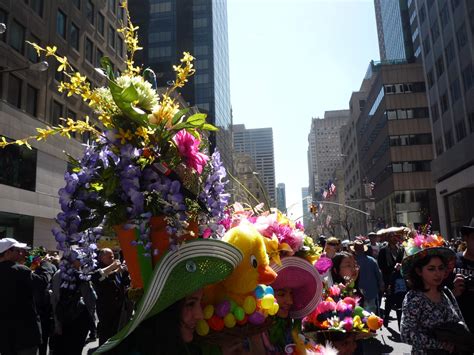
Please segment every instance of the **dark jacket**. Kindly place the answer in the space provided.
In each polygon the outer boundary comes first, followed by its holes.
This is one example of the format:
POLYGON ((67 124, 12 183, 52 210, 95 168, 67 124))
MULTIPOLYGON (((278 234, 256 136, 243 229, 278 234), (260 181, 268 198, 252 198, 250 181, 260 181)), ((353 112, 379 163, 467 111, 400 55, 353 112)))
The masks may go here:
POLYGON ((378 257, 378 264, 383 276, 384 283, 387 287, 389 285, 391 276, 394 271, 394 268, 397 263, 401 263, 403 258, 404 252, 403 248, 399 247, 395 250, 391 250, 390 246, 388 244, 381 248, 378 257))
POLYGON ((0 353, 4 352, 6 353, 38 346, 41 342, 41 331, 40 320, 35 307, 34 296, 34 292, 45 292, 52 275, 51 263, 43 262, 34 273, 25 266, 9 261, 0 262, 0 285, 2 285, 2 290, 0 294, 0 353))

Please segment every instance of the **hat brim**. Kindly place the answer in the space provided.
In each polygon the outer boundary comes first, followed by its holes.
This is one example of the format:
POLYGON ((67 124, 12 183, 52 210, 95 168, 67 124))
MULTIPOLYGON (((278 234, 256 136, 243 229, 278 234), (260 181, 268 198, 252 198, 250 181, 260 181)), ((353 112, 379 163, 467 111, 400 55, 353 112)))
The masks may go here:
POLYGON ((441 256, 448 260, 456 257, 455 252, 448 248, 444 247, 433 247, 429 248, 426 248, 419 251, 410 256, 406 256, 402 261, 401 269, 401 273, 404 278, 407 278, 417 261, 425 257, 430 256, 441 256))
POLYGON ((317 306, 321 299, 322 291, 322 282, 319 274, 313 265, 305 259, 298 257, 286 257, 281 260, 281 265, 274 263, 270 266, 277 273, 277 277, 271 286, 276 290, 284 288, 291 288, 293 296, 293 304, 289 312, 289 317, 295 319, 300 319, 311 313, 317 306))
POLYGON ((93 353, 103 353, 109 351, 116 346, 135 330, 142 321, 159 313, 177 301, 208 285, 216 283, 228 277, 234 269, 242 260, 243 256, 239 249, 230 244, 220 240, 207 239, 189 241, 181 246, 175 251, 170 251, 162 257, 155 267, 149 283, 132 319, 121 331, 111 338, 93 353))
MULTIPOLYGON (((350 245, 349 248, 351 251, 355 252, 355 245, 350 245)), ((363 246, 364 248, 364 252, 367 252, 368 251, 368 247, 365 243, 363 246)))

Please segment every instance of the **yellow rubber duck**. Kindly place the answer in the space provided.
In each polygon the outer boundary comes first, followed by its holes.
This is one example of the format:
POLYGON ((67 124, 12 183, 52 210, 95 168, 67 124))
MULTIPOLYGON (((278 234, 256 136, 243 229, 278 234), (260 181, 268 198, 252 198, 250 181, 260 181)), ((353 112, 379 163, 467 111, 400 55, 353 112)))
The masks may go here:
POLYGON ((231 229, 224 235, 223 240, 235 246, 240 249, 243 255, 242 262, 236 267, 231 275, 225 280, 215 285, 211 285, 205 289, 203 300, 205 304, 215 304, 225 299, 231 299, 240 304, 242 304, 246 296, 252 293, 258 284, 264 284, 269 285, 274 281, 277 275, 273 269, 269 266, 269 259, 267 254, 263 237, 251 224, 243 223, 238 226, 231 229))

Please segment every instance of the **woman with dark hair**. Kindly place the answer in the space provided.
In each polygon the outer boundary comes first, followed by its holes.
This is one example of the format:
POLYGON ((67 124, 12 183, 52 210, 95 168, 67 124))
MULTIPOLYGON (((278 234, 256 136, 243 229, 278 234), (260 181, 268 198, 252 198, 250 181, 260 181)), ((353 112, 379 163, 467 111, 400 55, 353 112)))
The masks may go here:
POLYGON ((442 286, 445 276, 445 271, 449 260, 455 257, 454 252, 447 248, 438 246, 443 245, 442 239, 437 236, 422 236, 418 235, 413 239, 409 240, 406 250, 407 256, 403 259, 401 271, 403 276, 407 278, 411 290, 406 294, 402 307, 401 334, 402 340, 413 346, 412 354, 426 354, 433 353, 442 354, 453 353, 455 349, 455 343, 437 340, 433 331, 436 326, 448 323, 464 321, 457 303, 450 290, 442 286))
MULTIPOLYGON (((358 271, 359 269, 356 261, 354 255, 348 252, 338 252, 332 259, 333 265, 331 271, 332 280, 334 284, 339 283, 348 284, 352 281, 356 281, 358 277, 358 271)), ((331 284, 327 286, 332 286, 331 284)))

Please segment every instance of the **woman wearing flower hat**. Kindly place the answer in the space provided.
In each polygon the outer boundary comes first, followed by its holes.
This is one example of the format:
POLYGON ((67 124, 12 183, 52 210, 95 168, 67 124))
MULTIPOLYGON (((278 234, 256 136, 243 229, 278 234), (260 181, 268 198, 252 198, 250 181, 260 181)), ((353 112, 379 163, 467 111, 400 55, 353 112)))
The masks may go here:
POLYGON ((411 290, 406 294, 402 307, 401 334, 402 340, 413 346, 412 353, 416 354, 443 353, 453 353, 456 348, 454 343, 437 339, 434 334, 434 329, 439 325, 464 321, 455 298, 449 289, 442 286, 445 276, 445 271, 449 260, 455 257, 454 251, 442 246, 444 242, 440 236, 432 235, 425 236, 416 234, 415 238, 410 239, 405 250, 406 255, 402 262, 401 273, 408 280, 411 290))
POLYGON ((185 354, 191 352, 189 344, 192 340, 197 321, 203 317, 200 303, 204 286, 221 281, 231 274, 233 270, 242 260, 242 253, 235 247, 223 241, 210 239, 206 240, 201 239, 187 242, 174 251, 170 251, 164 255, 155 267, 151 279, 145 288, 145 292, 140 301, 132 320, 118 333, 98 349, 95 353, 132 354, 138 355, 175 354, 185 354))
POLYGON ((274 325, 267 331, 253 338, 252 353, 257 354, 284 354, 293 347, 301 346, 301 342, 305 342, 298 337, 301 331, 301 319, 312 312, 316 307, 320 300, 322 291, 322 282, 319 274, 311 263, 300 257, 290 256, 281 259, 281 264, 274 263, 270 266, 277 272, 277 278, 272 284, 279 307, 274 325))

